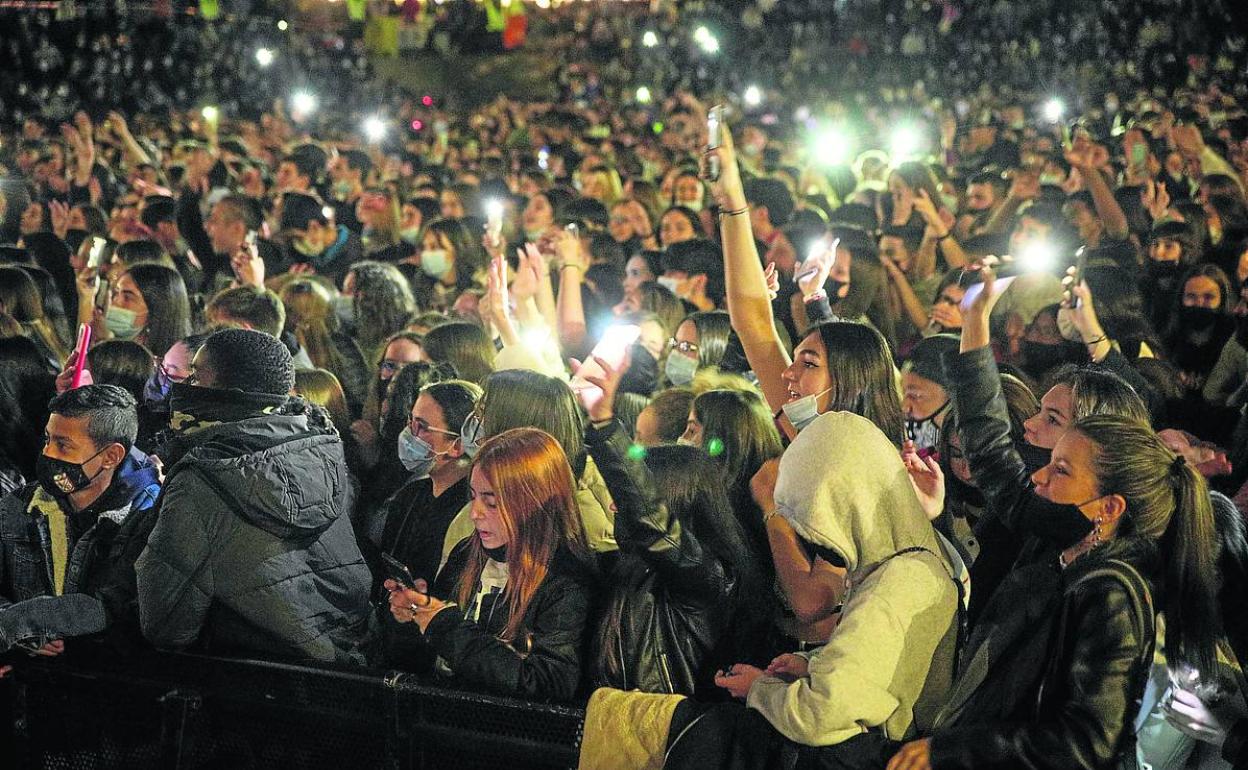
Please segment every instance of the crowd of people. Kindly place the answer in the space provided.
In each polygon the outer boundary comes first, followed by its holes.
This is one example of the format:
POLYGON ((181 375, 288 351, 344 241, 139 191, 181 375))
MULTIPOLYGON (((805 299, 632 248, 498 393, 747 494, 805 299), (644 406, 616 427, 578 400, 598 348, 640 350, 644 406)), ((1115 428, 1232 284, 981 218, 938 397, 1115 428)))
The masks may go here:
MULTIPOLYGON (((1113 90, 1084 94, 1059 116, 1047 88, 918 86, 826 104, 786 97, 783 77, 724 112, 702 90, 744 84, 764 68, 667 83, 654 103, 641 104, 622 87, 617 18, 577 9, 593 34, 571 38, 556 102, 506 98, 467 110, 410 100, 396 113, 429 129, 368 136, 331 114, 310 125, 284 105, 221 95, 219 113, 188 110, 177 90, 217 65, 193 53, 173 65, 108 49, 111 42, 33 15, 9 32, 45 50, 44 80, 0 84, 0 98, 25 100, 0 128, 0 646, 7 668, 101 638, 121 655, 152 648, 403 671, 497 694, 590 706, 582 766, 623 767, 639 750, 672 768, 1248 767, 1248 635, 1241 601, 1248 586, 1248 95, 1219 63, 1243 42, 1123 77, 1113 90), (812 125, 861 120, 854 146, 830 163, 812 125), (929 141, 900 146, 884 130, 903 107, 929 117, 929 141), (1136 88, 1133 83, 1181 71, 1176 88, 1136 88), (58 88, 90 69, 81 93, 58 88)), ((900 9, 907 58, 938 73, 974 47, 941 43, 961 9, 900 9)), ((822 24, 783 4, 745 8, 742 26, 815 46, 822 24)), ((1118 33, 1187 41, 1190 26, 1124 16, 1118 33)), ((674 38, 703 18, 664 11, 653 27, 674 38)), ((903 54, 863 44, 861 68, 903 54)), ((999 26, 1023 9, 990 3, 999 26)))

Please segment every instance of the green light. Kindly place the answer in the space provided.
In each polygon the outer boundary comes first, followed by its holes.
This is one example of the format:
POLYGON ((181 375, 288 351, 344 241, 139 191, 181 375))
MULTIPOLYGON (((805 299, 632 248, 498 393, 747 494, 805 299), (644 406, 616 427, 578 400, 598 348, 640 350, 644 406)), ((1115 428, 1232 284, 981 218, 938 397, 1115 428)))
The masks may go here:
POLYGON ((718 438, 712 438, 706 445, 708 455, 712 457, 716 457, 724 453, 725 449, 723 441, 718 438))
POLYGON ((645 447, 639 444, 631 444, 627 451, 627 457, 631 460, 640 462, 644 460, 647 454, 647 451, 645 447))
POLYGON ((663 133, 662 132, 664 129, 664 123, 660 121, 655 121, 652 125, 652 129, 655 134, 663 133))

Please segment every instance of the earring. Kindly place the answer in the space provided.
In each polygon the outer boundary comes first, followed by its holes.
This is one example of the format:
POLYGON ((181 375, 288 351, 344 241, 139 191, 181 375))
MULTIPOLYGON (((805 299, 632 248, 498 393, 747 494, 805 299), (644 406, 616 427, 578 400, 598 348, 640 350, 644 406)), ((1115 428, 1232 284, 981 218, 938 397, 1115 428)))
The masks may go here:
POLYGON ((1102 531, 1102 527, 1104 522, 1103 517, 1097 516, 1094 520, 1093 545, 1099 545, 1103 542, 1102 531))

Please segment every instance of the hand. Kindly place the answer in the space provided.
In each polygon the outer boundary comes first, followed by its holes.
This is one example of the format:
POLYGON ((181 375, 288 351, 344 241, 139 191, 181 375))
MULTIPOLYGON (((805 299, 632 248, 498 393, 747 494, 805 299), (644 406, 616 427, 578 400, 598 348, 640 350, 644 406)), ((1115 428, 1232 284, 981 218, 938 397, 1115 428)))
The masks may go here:
POLYGON ((778 273, 774 262, 769 262, 765 268, 764 273, 764 277, 768 294, 769 300, 774 300, 778 295, 780 286, 778 273))
POLYGON ((967 296, 972 296, 971 301, 964 299, 960 309, 964 316, 972 315, 985 319, 989 317, 993 308, 1005 290, 998 291, 996 285, 995 266, 1002 261, 994 256, 988 256, 970 268, 974 269, 978 267, 982 283, 980 291, 973 295, 968 292, 967 296))
POLYGON ((778 473, 780 465, 780 458, 772 458, 763 463, 750 481, 751 494, 756 504, 765 512, 775 509, 774 493, 778 478, 778 473))
POLYGON ((702 178, 707 181, 712 196, 721 210, 738 210, 747 207, 733 140, 731 133, 726 126, 721 126, 721 143, 719 148, 707 150, 704 154, 702 165, 702 178), (719 172, 719 179, 712 182, 709 178, 710 158, 718 158, 719 172))
POLYGON ((429 624, 437 613, 447 608, 448 604, 428 594, 427 582, 420 579, 416 580, 415 590, 402 587, 393 580, 387 579, 382 586, 390 592, 389 599, 391 614, 398 623, 415 622, 423 634, 426 630, 429 624))
POLYGON ((805 261, 795 268, 796 282, 804 297, 810 297, 822 289, 835 262, 837 250, 839 246, 839 239, 833 239, 831 243, 822 242, 823 248, 814 250, 805 261))
POLYGON ((1231 473, 1233 469, 1225 450, 1210 443, 1200 441, 1190 434, 1183 431, 1172 429, 1166 429, 1158 432, 1158 436, 1170 450, 1184 457, 1185 461, 1197 468, 1202 475, 1208 478, 1231 473))
POLYGON ((250 286, 263 290, 266 270, 265 265, 259 254, 257 247, 249 246, 245 241, 231 259, 231 264, 237 283, 242 286, 250 286))
POLYGON ((962 316, 958 306, 947 302, 939 302, 932 307, 929 320, 937 324, 946 330, 956 330, 961 328, 963 323, 962 316))
POLYGON ((889 761, 886 770, 931 770, 930 743, 930 737, 904 744, 895 756, 889 761))
POLYGON ((486 296, 490 310, 490 318, 497 323, 502 323, 508 320, 509 299, 507 281, 507 264, 501 253, 497 257, 491 260, 488 268, 486 296))
POLYGON ((945 223, 940 214, 935 204, 925 190, 920 189, 913 201, 913 207, 933 230, 939 232, 945 228, 945 223))
MULTIPOLYGON (((61 372, 57 375, 55 382, 56 391, 58 395, 62 394, 73 388, 73 380, 74 362, 79 354, 76 347, 68 358, 64 367, 61 372)), ((83 374, 82 385, 89 385, 94 384, 93 378, 88 364, 84 366, 83 374)))
POLYGON ((44 644, 38 649, 31 652, 31 655, 43 657, 56 657, 64 652, 64 640, 54 640, 44 644))
POLYGON ((49 203, 49 210, 51 215, 52 229, 55 235, 64 241, 68 228, 68 218, 70 210, 69 205, 61 201, 53 199, 49 203))
POLYGON ((1147 179, 1142 187, 1141 192, 1141 203, 1149 213, 1154 222, 1163 219, 1169 208, 1171 200, 1166 185, 1159 183, 1152 179, 1147 179))
POLYGON ((380 457, 380 448, 378 444, 378 431, 372 422, 361 419, 353 421, 349 428, 359 450, 364 464, 369 467, 375 466, 380 457))
MULTIPOLYGON (((517 250, 519 261, 510 288, 511 293, 518 305, 519 304, 536 295, 539 288, 540 274, 526 250, 517 250)), ((541 259, 540 255, 535 248, 531 250, 541 259)))
POLYGON ((80 306, 84 303, 93 304, 97 293, 99 289, 99 275, 95 269, 84 268, 83 270, 77 272, 75 276, 75 287, 78 295, 80 306))
POLYGON ((560 230, 555 239, 555 253, 560 265, 575 265, 581 268, 578 272, 583 280, 585 271, 589 266, 589 259, 582 245, 580 237, 565 230, 560 230))
POLYGON ((1063 321, 1068 319, 1078 332, 1085 344, 1106 337, 1106 333, 1100 323, 1095 311, 1092 293, 1085 280, 1077 286, 1073 285, 1075 268, 1068 268, 1067 275, 1062 281, 1066 293, 1059 310, 1059 329, 1063 321))
POLYGON ((1184 689, 1172 686, 1170 698, 1163 698, 1162 709, 1167 721, 1182 733, 1202 742, 1208 743, 1220 750, 1226 739, 1230 728, 1234 723, 1234 714, 1225 707, 1215 708, 1205 703, 1195 694, 1184 689))
POLYGON ((75 113, 73 118, 74 124, 78 131, 85 140, 90 140, 92 136, 94 127, 90 118, 84 111, 80 110, 75 113))
POLYGON ((503 255, 504 243, 501 234, 492 232, 488 227, 482 237, 482 245, 487 254, 492 258, 503 255))
POLYGON ((771 661, 765 671, 766 675, 790 681, 806 677, 809 672, 809 660, 803 656, 789 653, 780 655, 771 661))
MULTIPOLYGON (((612 419, 615 399, 621 380, 631 364, 631 349, 626 349, 624 359, 619 368, 614 368, 602 358, 595 356, 594 361, 601 368, 602 374, 595 375, 587 374, 582 375, 585 381, 593 385, 601 391, 600 395, 592 389, 584 388, 577 391, 591 421, 597 423, 612 419)), ((574 359, 572 361, 574 373, 579 373, 582 365, 574 359)))
POLYGON ((530 243, 526 243, 524 249, 530 264, 540 278, 549 278, 549 265, 546 256, 536 244, 530 243))
POLYGON ((933 456, 920 457, 913 441, 908 440, 902 445, 901 456, 920 504, 929 520, 934 520, 940 516, 943 511, 945 492, 945 482, 942 469, 933 456))
POLYGON ((752 685, 759 677, 764 676, 764 672, 758 668, 747 664, 737 663, 715 674, 714 681, 715 685, 729 691, 733 697, 740 699, 746 698, 752 685))
POLYGON ((119 111, 110 111, 107 116, 107 122, 119 137, 123 137, 129 134, 129 129, 125 118, 119 111))

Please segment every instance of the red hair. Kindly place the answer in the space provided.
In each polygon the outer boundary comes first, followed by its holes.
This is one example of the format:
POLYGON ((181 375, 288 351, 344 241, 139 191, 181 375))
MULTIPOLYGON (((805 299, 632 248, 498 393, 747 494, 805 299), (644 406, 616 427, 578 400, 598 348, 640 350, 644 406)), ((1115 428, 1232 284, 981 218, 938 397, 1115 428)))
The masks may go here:
MULTIPOLYGON (((575 493, 576 485, 568 459, 562 447, 551 435, 534 428, 516 428, 493 436, 482 444, 474 464, 493 488, 499 513, 508 538, 507 555, 509 574, 504 596, 508 607, 508 620, 500 638, 512 642, 519 633, 522 620, 535 593, 548 574, 549 566, 559 548, 568 547, 577 557, 589 554, 575 493)), ((473 535, 467 562, 458 582, 458 603, 465 608, 471 603, 483 568, 488 557, 478 536, 473 535)))

